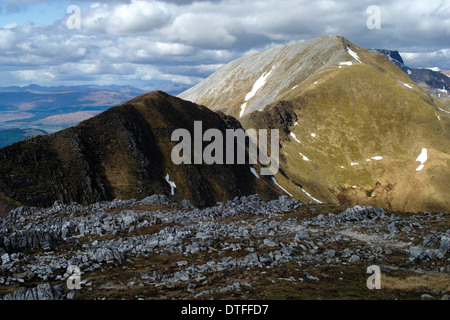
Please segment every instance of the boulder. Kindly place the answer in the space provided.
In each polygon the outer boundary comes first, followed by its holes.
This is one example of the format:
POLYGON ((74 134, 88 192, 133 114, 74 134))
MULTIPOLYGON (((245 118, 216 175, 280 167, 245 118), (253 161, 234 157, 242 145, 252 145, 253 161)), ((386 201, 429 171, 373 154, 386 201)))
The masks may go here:
POLYGON ((444 254, 450 252, 450 237, 444 236, 442 236, 441 238, 440 245, 440 249, 438 250, 444 254))

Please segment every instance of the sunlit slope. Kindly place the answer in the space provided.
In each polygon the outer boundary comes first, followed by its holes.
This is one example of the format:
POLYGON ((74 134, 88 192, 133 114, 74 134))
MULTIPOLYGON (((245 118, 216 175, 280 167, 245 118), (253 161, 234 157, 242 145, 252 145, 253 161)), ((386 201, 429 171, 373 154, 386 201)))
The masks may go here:
POLYGON ((320 70, 324 70, 328 67, 346 59, 347 53, 343 43, 348 41, 341 37, 335 36, 311 40, 274 48, 266 52, 252 54, 233 61, 194 87, 180 94, 180 98, 192 101, 207 106, 213 110, 220 110, 239 119, 244 103, 246 106, 242 116, 263 108, 277 98, 284 90, 292 88, 320 70))
MULTIPOLYGON (((410 81, 411 89, 402 84, 408 79, 395 79, 387 71, 377 70, 369 65, 359 64, 336 71, 329 79, 310 88, 290 100, 293 123, 286 124, 285 139, 281 140, 283 161, 281 166, 287 177, 276 177, 290 193, 296 195, 298 187, 295 183, 300 184, 314 197, 325 202, 337 202, 379 205, 410 211, 433 210, 444 210, 450 206, 448 193, 450 177, 448 170, 449 158, 449 123, 448 116, 434 105, 434 101, 430 99, 410 81), (421 163, 416 160, 424 147, 427 151, 427 158, 421 170, 417 171, 421 163)), ((252 115, 244 122, 244 126, 258 127, 264 123, 266 111, 252 115)))
MULTIPOLYGON (((448 210, 450 202, 448 194, 450 177, 448 166, 450 160, 448 111, 416 84, 384 55, 356 46, 344 38, 335 36, 308 41, 307 49, 291 45, 277 48, 279 59, 269 60, 270 51, 258 55, 267 55, 268 64, 261 65, 248 86, 240 82, 246 78, 244 71, 232 81, 221 79, 218 84, 213 84, 214 75, 181 96, 187 98, 199 95, 199 101, 213 109, 219 109, 237 117, 245 128, 281 128, 281 169, 275 178, 292 195, 307 202, 313 199, 324 202, 352 204, 368 204, 409 211, 433 211, 448 210), (247 103, 244 113, 239 117, 246 95, 251 92, 257 79, 271 71, 264 83, 247 103), (283 76, 276 76, 277 69, 283 70, 283 76), (230 87, 227 91, 221 86, 227 83, 230 87), (277 60, 281 64, 273 68, 277 60), (416 160, 421 155, 422 162, 416 160), (285 55, 293 58, 284 59, 285 55)), ((248 64, 251 56, 235 61, 223 69, 246 70, 239 63, 248 64)), ((263 64, 264 59, 255 55, 252 60, 258 59, 263 64)))

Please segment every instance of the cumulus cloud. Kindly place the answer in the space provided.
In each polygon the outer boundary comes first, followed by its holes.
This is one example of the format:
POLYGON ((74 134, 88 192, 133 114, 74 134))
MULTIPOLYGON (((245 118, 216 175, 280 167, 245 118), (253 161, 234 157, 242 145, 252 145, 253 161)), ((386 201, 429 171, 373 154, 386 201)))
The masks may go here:
MULTIPOLYGON (((81 6, 81 28, 73 30, 67 29, 65 11, 50 24, 25 23, 21 25, 10 23, 0 28, 0 86, 14 84, 25 85, 33 82, 50 85, 77 83, 105 83, 129 84, 145 87, 189 87, 228 62, 247 53, 265 50, 278 45, 334 34, 340 34, 357 44, 367 48, 383 48, 399 50, 404 56, 405 62, 413 67, 426 66, 437 66, 443 69, 450 69, 450 7, 449 1, 431 0, 426 2, 419 0, 381 0, 377 3, 381 11, 381 30, 369 30, 366 25, 368 16, 367 7, 373 4, 372 0, 355 1, 351 0, 274 0, 256 1, 246 0, 190 1, 98 0, 94 1, 79 0, 70 2, 81 6)), ((55 0, 8 0, 3 2, 1 15, 7 14, 7 10, 19 10, 25 6, 31 11, 36 3, 51 5, 55 0)))
POLYGON ((165 28, 162 32, 163 37, 171 41, 180 42, 189 45, 205 48, 230 48, 236 40, 236 37, 231 34, 230 27, 233 19, 225 15, 205 13, 184 13, 179 15, 169 27, 165 28))
POLYGON ((10 50, 14 47, 15 41, 15 36, 13 31, 9 27, 2 30, 0 30, 0 50, 2 50, 6 51, 10 50))
POLYGON ((13 76, 20 79, 21 80, 29 82, 39 81, 46 80, 51 80, 55 78, 55 75, 51 72, 43 70, 17 70, 19 71, 15 71, 11 72, 13 76))
POLYGON ((110 4, 96 4, 91 6, 89 10, 84 10, 82 23, 84 28, 91 31, 98 32, 104 32, 110 35, 131 35, 144 32, 149 32, 162 27, 170 22, 172 18, 171 10, 167 5, 161 2, 152 2, 137 0, 128 3, 119 3, 113 6, 110 4))
POLYGON ((450 59, 450 48, 446 48, 448 49, 443 49, 435 51, 429 52, 401 52, 402 56, 409 66, 416 67, 432 67, 443 66, 447 65, 447 64, 450 59))

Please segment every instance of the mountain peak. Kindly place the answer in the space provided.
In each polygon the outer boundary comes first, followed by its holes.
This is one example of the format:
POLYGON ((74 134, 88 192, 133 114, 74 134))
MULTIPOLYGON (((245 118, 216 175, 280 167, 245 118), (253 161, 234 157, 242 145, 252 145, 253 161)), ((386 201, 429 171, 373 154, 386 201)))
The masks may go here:
POLYGON ((291 89, 317 73, 326 71, 335 67, 339 68, 339 63, 355 64, 361 62, 358 56, 359 47, 341 36, 330 36, 277 47, 265 52, 252 54, 233 61, 197 85, 179 95, 183 99, 193 101, 200 104, 209 106, 214 110, 220 110, 237 118, 241 117, 255 111, 260 111, 291 89))
POLYGON ((77 202, 87 204, 103 200, 141 198, 155 194, 165 194, 179 200, 188 199, 196 206, 202 207, 231 199, 237 196, 259 194, 264 198, 277 198, 281 191, 267 178, 257 178, 253 175, 249 165, 175 165, 171 158, 171 152, 176 143, 170 140, 174 129, 182 128, 188 130, 193 137, 193 121, 202 121, 204 130, 215 128, 223 131, 239 124, 231 121, 225 115, 221 115, 201 106, 169 95, 160 90, 142 95, 102 113, 75 126, 47 136, 41 136, 0 149, 0 185, 2 189, 0 196, 0 202, 15 205, 49 206, 56 200, 65 203, 77 202))
POLYGON ((395 64, 400 67, 404 65, 404 62, 400 54, 397 50, 379 49, 375 49, 373 50, 384 54, 395 64))
MULTIPOLYGON (((442 210, 449 207, 450 200, 444 191, 450 176, 438 163, 447 163, 449 153, 448 132, 449 124, 448 113, 440 102, 429 95, 394 64, 381 53, 360 47, 341 36, 330 36, 274 48, 268 51, 244 57, 231 62, 197 85, 178 96, 238 118, 244 128, 280 128, 280 172, 276 178, 288 192, 301 200, 316 199, 325 202, 345 204, 361 204, 412 211, 429 210, 442 210), (424 148, 428 150, 431 158, 419 171, 415 160, 424 148)), ((403 61, 398 53, 389 51, 396 61, 403 61)))

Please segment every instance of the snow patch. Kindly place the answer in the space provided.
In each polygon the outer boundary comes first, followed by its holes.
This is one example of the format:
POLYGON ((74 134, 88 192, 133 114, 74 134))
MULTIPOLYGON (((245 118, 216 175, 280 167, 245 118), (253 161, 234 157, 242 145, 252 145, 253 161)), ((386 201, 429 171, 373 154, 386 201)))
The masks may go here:
POLYGON ((319 83, 317 81, 313 83, 315 84, 315 85, 319 83))
POLYGON ((346 62, 340 62, 340 65, 351 66, 352 64, 352 62, 350 61, 346 62))
POLYGON ((292 87, 292 90, 298 87, 298 85, 294 85, 296 86, 292 87))
POLYGON ((359 57, 356 52, 352 51, 348 46, 347 48, 347 52, 356 60, 360 63, 362 63, 359 58, 359 57))
POLYGON ((304 188, 296 187, 303 191, 303 193, 305 193, 308 197, 314 201, 319 204, 322 204, 322 202, 315 198, 305 190, 303 189, 304 188))
POLYGON ((176 184, 172 181, 170 181, 170 177, 168 173, 167 173, 165 177, 166 180, 169 184, 171 188, 171 194, 174 195, 175 187, 176 189, 176 184))
POLYGON ((246 102, 241 106, 241 110, 239 118, 240 117, 242 117, 242 116, 245 111, 245 107, 246 109, 247 102, 246 102))
POLYGON ((311 133, 311 136, 315 138, 316 136, 316 134, 315 133, 311 133))
POLYGON ((375 156, 373 157, 372 158, 372 159, 378 161, 383 159, 383 157, 381 156, 375 156))
POLYGON ((441 121, 441 120, 438 114, 435 114, 439 121, 441 121))
POLYGON ((290 194, 287 190, 280 186, 275 178, 276 177, 272 177, 272 181, 281 189, 285 192, 292 197, 293 197, 292 194, 290 194))
POLYGON ((295 121, 294 126, 298 126, 298 122, 296 122, 295 121))
POLYGON ((412 73, 412 71, 408 69, 407 72, 408 75, 411 75, 412 73))
POLYGON ((259 89, 263 87, 271 73, 274 68, 273 66, 271 70, 269 72, 265 73, 257 80, 253 86, 252 91, 247 94, 245 98, 245 101, 247 101, 251 99, 257 92, 259 89))
POLYGON ((437 90, 443 93, 446 93, 447 95, 447 89, 446 91, 445 87, 444 85, 442 89, 439 89, 437 90))
POLYGON ((341 169, 345 169, 344 166, 340 166, 341 169))
POLYGON ((412 89, 414 88, 410 85, 405 83, 403 83, 404 86, 409 88, 412 89))
POLYGON ((301 144, 301 142, 297 139, 295 134, 292 132, 290 133, 291 137, 292 137, 296 140, 295 141, 301 144))
POLYGON ((245 96, 245 102, 241 107, 240 117, 242 117, 243 114, 247 105, 247 101, 251 99, 257 92, 257 91, 263 87, 271 73, 274 68, 273 66, 272 69, 268 72, 264 73, 254 84, 251 91, 245 96))
POLYGON ((253 167, 250 167, 250 170, 255 177, 259 179, 260 179, 260 178, 256 171, 253 167))
POLYGON ((424 164, 427 160, 427 150, 426 148, 422 148, 421 154, 417 157, 416 161, 419 161, 421 163, 417 169, 416 170, 416 171, 420 171, 424 168, 424 164))
POLYGON ((445 112, 445 113, 450 114, 450 112, 441 108, 437 107, 439 110, 445 112))
POLYGON ((356 162, 351 162, 351 166, 356 166, 360 164, 356 162))
POLYGON ((305 156, 299 152, 300 155, 302 156, 303 160, 308 162, 312 160, 309 159, 305 156))

